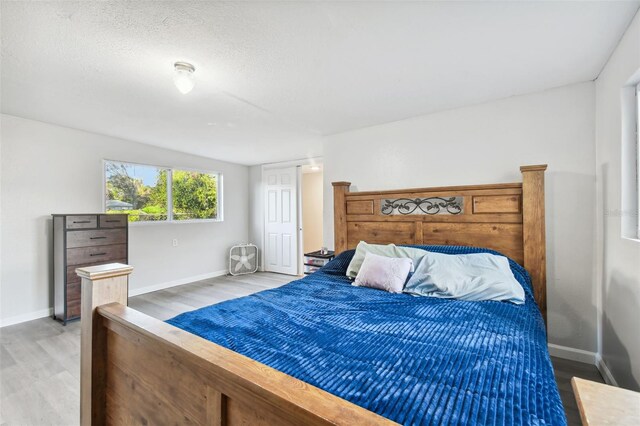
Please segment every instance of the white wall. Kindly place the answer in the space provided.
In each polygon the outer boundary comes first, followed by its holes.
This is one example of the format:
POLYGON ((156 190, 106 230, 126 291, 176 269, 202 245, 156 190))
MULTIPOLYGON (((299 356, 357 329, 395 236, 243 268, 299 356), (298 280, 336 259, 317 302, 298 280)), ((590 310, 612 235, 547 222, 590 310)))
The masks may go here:
POLYGON ((633 207, 622 205, 621 189, 626 187, 635 176, 633 157, 622 160, 621 146, 623 141, 634 140, 634 126, 623 126, 623 117, 628 118, 633 113, 620 107, 625 98, 623 91, 633 91, 633 88, 622 89, 640 81, 640 15, 637 15, 596 82, 596 164, 597 186, 597 238, 601 245, 598 255, 598 264, 602 266, 597 273, 599 288, 599 303, 601 310, 601 329, 599 335, 600 351, 604 361, 618 385, 640 391, 640 242, 622 238, 622 223, 635 215, 633 207), (623 167, 630 163, 632 167, 623 167))
POLYGON ((249 204, 249 241, 259 247, 259 269, 263 271, 263 263, 264 219, 264 189, 262 179, 262 166, 258 165, 249 167, 249 193, 250 197, 249 204))
POLYGON ((6 115, 1 115, 1 165, 2 231, 1 240, 2 266, 0 286, 0 318, 4 324, 46 315, 51 304, 51 248, 52 240, 51 213, 99 212, 102 208, 102 159, 110 159, 223 172, 223 198, 224 222, 216 223, 131 225, 129 237, 129 260, 135 269, 131 278, 130 293, 138 293, 152 286, 161 286, 205 275, 222 274, 227 268, 228 249, 232 244, 248 239, 248 167, 185 154, 151 146, 6 115), (172 247, 173 238, 178 238, 179 247, 172 247))
POLYGON ((549 163, 546 184, 548 270, 548 326, 550 343, 593 352, 596 348, 596 323, 594 262, 595 258, 595 200, 594 83, 588 82, 429 115, 327 137, 324 143, 324 238, 326 246, 333 247, 333 212, 332 181, 351 181, 357 190, 375 190, 448 185, 510 182, 521 180, 519 165, 549 163))
POLYGON ((323 175, 320 171, 315 173, 302 173, 302 217, 303 239, 303 251, 306 253, 320 249, 323 245, 323 175))

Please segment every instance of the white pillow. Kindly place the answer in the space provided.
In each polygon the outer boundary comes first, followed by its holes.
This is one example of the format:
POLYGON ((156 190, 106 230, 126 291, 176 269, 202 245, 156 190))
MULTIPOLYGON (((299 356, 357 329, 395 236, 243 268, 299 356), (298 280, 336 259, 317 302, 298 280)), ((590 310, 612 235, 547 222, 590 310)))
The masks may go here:
POLYGON ((356 248, 354 255, 346 271, 346 275, 351 278, 355 278, 358 273, 365 258, 366 253, 372 253, 383 256, 397 258, 410 258, 415 262, 427 252, 425 250, 408 247, 399 247, 393 244, 384 245, 376 244, 369 244, 363 241, 360 241, 356 248))
POLYGON ((413 267, 413 263, 411 259, 407 258, 394 258, 381 256, 371 253, 366 253, 365 258, 353 284, 353 285, 374 288, 393 293, 402 293, 406 281, 409 274, 413 267))
POLYGON ((407 283, 404 291, 411 294, 443 298, 453 298, 472 301, 490 300, 501 301, 507 301, 517 304, 522 304, 525 300, 524 290, 520 283, 514 277, 506 257, 486 253, 455 255, 427 252, 417 263, 413 274, 407 283))

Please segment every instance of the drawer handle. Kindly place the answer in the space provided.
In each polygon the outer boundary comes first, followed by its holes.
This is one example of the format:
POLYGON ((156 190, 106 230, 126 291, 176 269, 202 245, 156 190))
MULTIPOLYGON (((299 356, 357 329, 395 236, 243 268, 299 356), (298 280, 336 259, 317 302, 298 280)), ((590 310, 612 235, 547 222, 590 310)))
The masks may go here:
POLYGON ((74 224, 79 223, 77 224, 86 223, 91 223, 91 221, 87 220, 83 220, 85 221, 73 221, 74 224))
POLYGON ((97 237, 90 237, 90 240, 101 239, 105 239, 108 237, 104 236, 99 236, 97 237))
POLYGON ((108 254, 105 252, 102 253, 98 253, 90 254, 91 257, 96 256, 100 256, 108 254))
POLYGON ((107 223, 117 223, 121 222, 121 220, 106 220, 107 223))

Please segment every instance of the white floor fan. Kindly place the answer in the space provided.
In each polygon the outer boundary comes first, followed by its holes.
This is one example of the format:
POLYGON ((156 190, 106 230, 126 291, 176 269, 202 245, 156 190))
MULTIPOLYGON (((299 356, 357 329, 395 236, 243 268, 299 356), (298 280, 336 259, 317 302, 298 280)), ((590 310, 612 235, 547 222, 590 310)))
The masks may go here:
POLYGON ((257 271, 258 267, 258 246, 248 243, 234 246, 230 249, 229 262, 229 273, 232 275, 240 275, 253 273, 257 271))

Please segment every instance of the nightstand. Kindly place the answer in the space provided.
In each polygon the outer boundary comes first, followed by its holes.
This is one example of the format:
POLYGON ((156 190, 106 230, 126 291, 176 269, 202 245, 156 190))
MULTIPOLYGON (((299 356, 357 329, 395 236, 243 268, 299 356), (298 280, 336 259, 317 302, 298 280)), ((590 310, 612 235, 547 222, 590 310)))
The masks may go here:
POLYGON ((334 251, 328 251, 325 253, 323 253, 320 250, 304 254, 304 274, 306 275, 311 274, 315 272, 334 258, 334 251))
POLYGON ((635 426, 640 425, 640 393, 608 385, 574 377, 572 379, 572 385, 583 424, 584 425, 631 425, 635 426))

